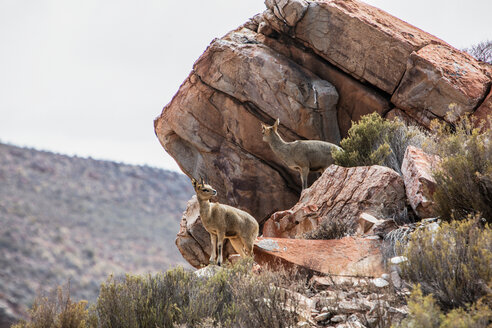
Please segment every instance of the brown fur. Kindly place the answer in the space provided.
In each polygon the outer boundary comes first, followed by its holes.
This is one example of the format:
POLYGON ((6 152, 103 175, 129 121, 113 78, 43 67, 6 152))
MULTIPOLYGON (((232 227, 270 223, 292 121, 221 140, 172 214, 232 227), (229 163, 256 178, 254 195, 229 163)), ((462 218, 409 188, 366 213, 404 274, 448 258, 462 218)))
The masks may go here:
POLYGON ((306 189, 309 171, 322 172, 329 166, 334 163, 331 153, 332 149, 340 149, 340 147, 328 142, 316 140, 298 140, 291 142, 285 142, 278 133, 277 129, 279 124, 278 118, 273 126, 269 126, 262 124, 263 141, 267 142, 276 156, 282 160, 286 166, 299 172, 302 184, 302 189, 306 189))
POLYGON ((242 256, 253 256, 253 245, 256 238, 258 236, 259 226, 256 220, 248 213, 234 207, 218 203, 210 203, 210 198, 216 195, 216 191, 209 185, 203 182, 199 183, 194 178, 192 182, 196 193, 200 208, 200 216, 204 227, 210 235, 212 246, 210 261, 212 264, 216 259, 216 249, 218 252, 218 257, 217 264, 220 266, 222 262, 222 257, 223 243, 225 238, 229 239, 234 249, 242 256))

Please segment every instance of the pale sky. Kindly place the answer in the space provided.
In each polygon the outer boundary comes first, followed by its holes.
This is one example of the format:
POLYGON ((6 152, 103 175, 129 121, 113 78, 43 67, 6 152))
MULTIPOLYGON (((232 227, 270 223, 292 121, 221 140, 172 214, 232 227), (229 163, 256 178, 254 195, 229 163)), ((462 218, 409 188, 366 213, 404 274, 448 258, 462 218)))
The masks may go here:
MULTIPOLYGON (((0 141, 66 154, 178 170, 177 164, 164 151, 154 134, 153 121, 170 100, 191 70, 193 63, 203 52, 213 38, 222 36, 265 8, 262 0, 186 0, 0 0, 0 141)), ((442 39, 456 47, 463 48, 492 37, 492 0, 447 1, 443 0, 367 0, 366 2, 382 9, 442 39)))

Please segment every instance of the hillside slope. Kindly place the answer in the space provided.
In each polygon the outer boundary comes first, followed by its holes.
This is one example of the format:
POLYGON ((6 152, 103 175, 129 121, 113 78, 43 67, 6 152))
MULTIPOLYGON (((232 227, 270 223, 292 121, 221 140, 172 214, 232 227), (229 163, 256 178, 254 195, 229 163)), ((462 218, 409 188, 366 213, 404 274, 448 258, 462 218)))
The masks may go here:
POLYGON ((72 295, 75 299, 95 300, 99 285, 111 274, 142 273, 166 270, 170 265, 185 264, 174 243, 181 215, 192 192, 190 182, 184 175, 155 168, 127 165, 104 161, 72 157, 8 145, 0 144, 0 299, 4 298, 11 304, 25 306, 30 304, 37 293, 70 282, 72 295))

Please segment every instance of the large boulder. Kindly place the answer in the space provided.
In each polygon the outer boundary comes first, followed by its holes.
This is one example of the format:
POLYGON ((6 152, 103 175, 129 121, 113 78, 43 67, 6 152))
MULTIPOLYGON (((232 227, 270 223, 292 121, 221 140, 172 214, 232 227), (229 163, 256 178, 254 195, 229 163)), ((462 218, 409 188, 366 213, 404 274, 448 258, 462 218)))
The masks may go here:
MULTIPOLYGON (((401 182, 388 182, 397 193, 377 193, 381 185, 368 188, 359 187, 356 178, 343 188, 349 173, 361 177, 375 173, 374 168, 331 168, 326 175, 335 175, 324 188, 333 199, 307 190, 296 207, 301 189, 298 174, 284 166, 261 138, 261 123, 271 124, 280 117, 280 134, 288 141, 299 139, 318 139, 336 143, 346 135, 351 123, 365 114, 376 112, 388 117, 400 117, 409 122, 429 127, 432 119, 454 121, 459 114, 471 113, 478 118, 485 118, 491 111, 490 91, 492 66, 478 61, 429 34, 376 8, 355 0, 266 0, 266 10, 222 38, 213 40, 177 93, 155 121, 155 131, 161 144, 189 177, 204 177, 218 192, 218 201, 249 211, 261 224, 277 212, 265 226, 265 232, 279 230, 272 235, 295 236, 315 228, 323 218, 337 218, 352 226, 363 210, 380 218, 386 216, 377 207, 399 211, 404 204, 401 182)), ((186 233, 199 223, 198 218, 182 232, 183 241, 192 241, 186 233)), ((206 253, 196 256, 196 263, 203 263, 206 253)), ((388 173, 387 177, 397 181, 396 173, 388 173)))
POLYGON ((333 0, 317 1, 296 1, 272 0, 265 3, 274 15, 268 15, 268 22, 281 33, 287 33, 323 58, 360 80, 366 81, 389 94, 395 90, 405 71, 407 59, 411 53, 432 42, 439 43, 445 43, 433 36, 379 9, 358 1, 333 0), (283 12, 297 12, 290 21, 285 21, 283 12), (276 17, 277 23, 270 17, 276 17))
POLYGON ((259 34, 257 39, 276 51, 290 58, 301 66, 306 68, 318 76, 334 85, 339 95, 338 103, 336 107, 337 111, 339 131, 342 137, 346 137, 349 129, 353 121, 357 121, 364 115, 375 112, 384 115, 391 107, 389 99, 372 87, 359 81, 313 53, 305 49, 292 39, 284 35, 273 37, 259 34))
POLYGON ((447 45, 439 44, 432 44, 426 46, 410 55, 407 65, 407 69, 403 78, 391 99, 392 103, 402 109, 407 110, 430 112, 439 117, 443 117, 452 123, 462 114, 472 112, 480 101, 486 96, 490 81, 490 76, 487 76, 481 65, 471 56, 447 45))
POLYGON ((283 125, 308 139, 321 139, 337 143, 340 140, 336 117, 336 106, 339 97, 335 87, 327 81, 320 78, 301 66, 267 46, 257 41, 256 34, 247 28, 227 34, 223 39, 215 40, 197 61, 194 66, 194 71, 203 82, 213 88, 229 95, 241 102, 252 102, 262 113, 274 118, 279 118, 283 125))
POLYGON ((401 169, 405 185, 406 195, 411 206, 417 215, 422 218, 426 218, 435 217, 437 214, 437 208, 432 198, 437 186, 432 174, 432 170, 435 169, 439 161, 439 157, 427 154, 419 148, 412 146, 408 146, 405 153, 401 169))
POLYGON ((298 203, 289 210, 273 214, 270 219, 265 222, 263 229, 263 236, 289 238, 301 237, 306 233, 316 229, 322 221, 329 220, 355 231, 358 225, 358 218, 364 211, 378 218, 385 218, 402 212, 405 207, 405 192, 403 180, 400 175, 393 170, 382 166, 370 166, 347 168, 331 165, 310 188, 304 190, 298 203))
POLYGON ((382 258, 380 250, 381 244, 380 240, 369 239, 356 237, 345 237, 345 238, 334 240, 316 240, 273 238, 258 238, 254 248, 255 261, 260 264, 265 264, 271 266, 288 266, 304 269, 313 272, 334 275, 338 275, 378 277, 384 272, 382 258))
POLYGON ((298 65, 286 57, 255 41, 253 32, 243 29, 214 42, 196 63, 193 71, 175 96, 155 122, 155 130, 161 144, 176 160, 186 175, 197 178, 202 176, 217 190, 219 201, 248 211, 261 223, 274 211, 292 206, 298 198, 299 186, 298 174, 284 167, 266 143, 262 141, 261 123, 272 124, 275 118, 280 118, 280 132, 287 141, 305 138, 326 140, 336 143, 340 140, 336 114, 337 92, 331 84, 298 65))

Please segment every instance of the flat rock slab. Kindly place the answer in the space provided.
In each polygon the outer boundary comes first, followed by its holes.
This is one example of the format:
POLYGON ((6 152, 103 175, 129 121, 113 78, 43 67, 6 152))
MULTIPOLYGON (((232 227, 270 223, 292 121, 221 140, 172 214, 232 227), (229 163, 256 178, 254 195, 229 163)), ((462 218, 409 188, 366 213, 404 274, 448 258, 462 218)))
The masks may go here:
POLYGON ((300 267, 312 271, 324 274, 355 276, 379 277, 384 272, 382 262, 382 256, 380 250, 381 241, 355 237, 346 237, 341 239, 331 240, 315 240, 259 237, 254 246, 255 261, 262 265, 276 266, 274 265, 300 267))

